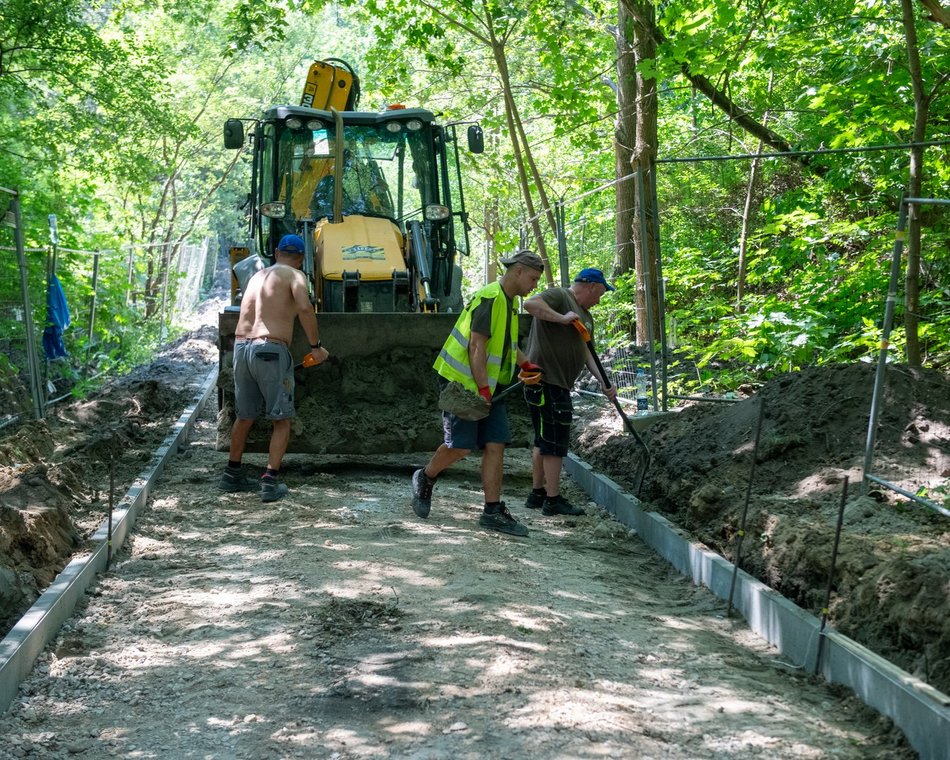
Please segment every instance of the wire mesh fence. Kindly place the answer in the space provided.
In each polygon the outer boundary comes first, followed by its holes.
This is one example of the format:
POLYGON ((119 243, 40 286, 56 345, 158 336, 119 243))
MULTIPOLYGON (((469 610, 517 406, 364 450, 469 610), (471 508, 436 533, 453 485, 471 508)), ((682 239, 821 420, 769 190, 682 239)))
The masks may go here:
POLYGON ((213 269, 214 263, 212 258, 214 254, 213 247, 209 245, 209 239, 205 238, 198 244, 184 244, 179 255, 178 275, 179 279, 174 306, 174 313, 178 315, 185 314, 193 310, 200 300, 202 291, 207 288, 207 276, 209 269, 213 269))
POLYGON ((950 419, 950 379, 936 367, 945 364, 946 358, 940 350, 929 351, 927 336, 935 330, 945 330, 950 321, 950 275, 937 257, 923 268, 928 284, 923 298, 917 299, 913 316, 918 328, 916 332, 923 340, 912 350, 920 354, 920 366, 913 369, 892 364, 901 357, 891 350, 890 339, 895 320, 908 321, 905 306, 908 302, 906 286, 907 253, 904 246, 908 214, 914 208, 950 206, 950 199, 903 198, 901 204, 892 255, 888 291, 882 323, 882 337, 870 406, 869 421, 864 467, 864 480, 895 492, 950 518, 950 423, 941 422, 950 419), (899 461, 889 456, 886 447, 877 447, 879 439, 899 444, 919 466, 908 468, 906 455, 899 461))
POLYGON ((3 189, 0 193, 0 258, 0 348, 0 427, 8 426, 22 417, 41 415, 45 400, 40 389, 39 366, 35 353, 37 349, 32 304, 41 291, 35 285, 39 272, 36 266, 30 271, 30 261, 24 248, 19 207, 19 195, 14 191, 3 189))
MULTIPOLYGON (((46 409, 122 363, 127 356, 141 349, 148 335, 166 337, 173 318, 194 308, 202 297, 210 255, 208 242, 134 245, 112 250, 72 248, 59 245, 60 234, 55 216, 49 215, 49 245, 26 247, 23 239, 42 240, 48 231, 24 228, 20 213, 21 194, 16 191, 0 188, 0 417, 0 429, 28 420, 45 417, 46 409), (162 258, 172 266, 160 287, 156 283, 155 261, 162 258)), ((70 239, 82 239, 82 230, 70 230, 70 239)))
MULTIPOLYGON (((887 205, 846 220, 827 220, 821 207, 776 211, 787 188, 760 176, 763 187, 743 187, 742 171, 721 169, 719 179, 733 183, 735 196, 718 200, 698 192, 697 169, 684 162, 641 177, 636 173, 559 203, 558 262, 562 283, 570 281, 564 270, 601 265, 619 289, 594 310, 602 359, 623 399, 635 400, 638 370, 646 376, 649 411, 659 411, 698 401, 735 402, 772 376, 823 364, 832 353, 838 363, 874 362, 882 332, 881 303, 901 306, 887 318, 899 329, 892 343, 885 334, 880 386, 868 392, 869 424, 864 482, 888 488, 950 516, 950 431, 941 420, 950 420, 947 343, 950 332, 950 268, 945 257, 950 237, 935 211, 950 201, 927 199, 931 221, 918 251, 920 275, 908 276, 908 251, 895 253, 895 277, 888 288, 886 242, 880 244, 891 216, 887 205), (650 181, 675 192, 681 206, 673 208, 657 203, 655 184, 652 227, 656 235, 654 304, 644 303, 642 279, 649 280, 650 272, 633 272, 632 234, 618 234, 617 219, 633 216, 643 241, 650 239, 638 208, 619 207, 617 187, 638 182, 637 196, 650 196, 650 181), (899 426, 884 433, 888 445, 913 450, 919 465, 915 472, 890 467, 886 451, 875 456, 875 428, 899 426), (937 388, 936 395, 907 396, 907 370, 896 365, 909 363, 921 369, 912 371, 915 386, 937 388), (717 230, 711 248, 701 249, 690 236, 701 225, 717 230), (757 225, 737 210, 744 206, 763 209, 757 225), (886 404, 889 414, 874 416, 874 409, 886 404), (911 356, 911 336, 918 340, 917 356, 911 356), (669 232, 660 244, 660 218, 669 232), (914 283, 915 293, 908 293, 905 283, 914 283), (738 203, 746 193, 754 202, 738 203)), ((597 384, 582 376, 579 387, 584 392, 596 392, 597 384)), ((905 230, 900 229, 897 240, 903 245, 905 230)))

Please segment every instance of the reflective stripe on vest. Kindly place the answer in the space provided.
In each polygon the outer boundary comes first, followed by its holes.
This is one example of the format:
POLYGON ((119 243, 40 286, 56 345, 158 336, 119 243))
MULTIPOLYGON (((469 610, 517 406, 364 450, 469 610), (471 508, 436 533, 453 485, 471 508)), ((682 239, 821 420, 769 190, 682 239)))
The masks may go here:
POLYGON ((509 380, 513 376, 517 358, 517 348, 518 322, 516 314, 512 313, 510 329, 506 335, 505 330, 508 319, 507 311, 509 302, 499 282, 487 286, 478 292, 460 316, 444 344, 433 366, 442 377, 462 383, 467 389, 477 392, 477 385, 472 375, 469 360, 469 348, 471 332, 471 320, 473 311, 486 298, 493 300, 491 323, 492 334, 489 338, 486 346, 487 358, 487 372, 489 387, 493 393, 501 377, 509 380), (510 346, 506 367, 501 366, 506 340, 510 346))

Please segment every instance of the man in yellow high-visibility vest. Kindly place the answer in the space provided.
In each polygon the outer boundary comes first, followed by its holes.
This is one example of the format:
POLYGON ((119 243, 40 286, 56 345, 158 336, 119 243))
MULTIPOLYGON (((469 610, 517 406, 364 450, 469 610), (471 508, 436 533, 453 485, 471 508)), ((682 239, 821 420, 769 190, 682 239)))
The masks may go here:
POLYGON ((535 289, 543 271, 543 260, 536 254, 527 250, 520 250, 501 262, 507 268, 501 279, 480 289, 462 312, 433 366, 444 383, 455 381, 483 397, 488 408, 488 415, 477 421, 466 420, 448 412, 443 413, 444 440, 425 467, 416 471, 412 478, 412 506, 417 516, 425 518, 430 512, 433 487, 439 474, 475 449, 483 449, 481 473, 485 504, 479 523, 481 527, 517 536, 528 536, 527 528, 516 520, 501 500, 504 448, 511 440, 505 400, 492 403, 493 394, 511 382, 518 366, 525 372, 538 373, 542 368, 529 362, 518 346, 518 322, 515 298, 527 295, 535 289))

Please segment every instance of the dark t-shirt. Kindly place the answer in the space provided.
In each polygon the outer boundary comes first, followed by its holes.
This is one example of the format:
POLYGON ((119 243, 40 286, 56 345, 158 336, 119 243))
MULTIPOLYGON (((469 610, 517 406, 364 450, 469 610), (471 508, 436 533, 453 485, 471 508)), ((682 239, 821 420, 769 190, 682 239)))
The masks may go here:
MULTIPOLYGON (((471 332, 477 332, 490 338, 492 334, 492 310, 495 299, 485 298, 475 308, 472 313, 471 332)), ((507 335, 510 330, 514 307, 513 300, 502 290, 507 302, 507 317, 505 329, 507 335)), ((504 367, 510 353, 510 343, 506 339, 500 365, 504 367)), ((508 378, 500 378, 500 380, 507 382, 508 378)))
MULTIPOLYGON (((585 343, 575 327, 569 324, 565 325, 535 318, 532 322, 526 353, 529 359, 542 367, 543 381, 570 390, 587 363, 588 352, 585 343)), ((593 320, 588 311, 579 306, 568 288, 552 288, 542 292, 540 296, 551 308, 561 314, 574 311, 593 337, 593 320)))

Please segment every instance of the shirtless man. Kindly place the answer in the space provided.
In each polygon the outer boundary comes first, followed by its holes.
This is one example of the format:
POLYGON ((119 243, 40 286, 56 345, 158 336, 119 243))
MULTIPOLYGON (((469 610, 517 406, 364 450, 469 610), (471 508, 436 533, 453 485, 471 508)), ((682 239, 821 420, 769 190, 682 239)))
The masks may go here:
POLYGON ((326 360, 329 354, 320 341, 316 316, 309 299, 306 277, 300 270, 304 259, 304 241, 291 233, 280 240, 275 253, 275 264, 256 273, 248 283, 242 300, 235 338, 233 361, 235 389, 235 421, 232 427, 229 461, 219 483, 220 489, 228 492, 256 490, 258 486, 242 472, 241 462, 248 435, 255 420, 262 412, 273 421, 267 467, 260 480, 261 499, 265 502, 276 501, 288 493, 288 487, 276 480, 290 438, 291 420, 295 416, 293 361, 289 348, 293 334, 294 318, 298 317, 310 344, 312 356, 317 364, 326 360))

